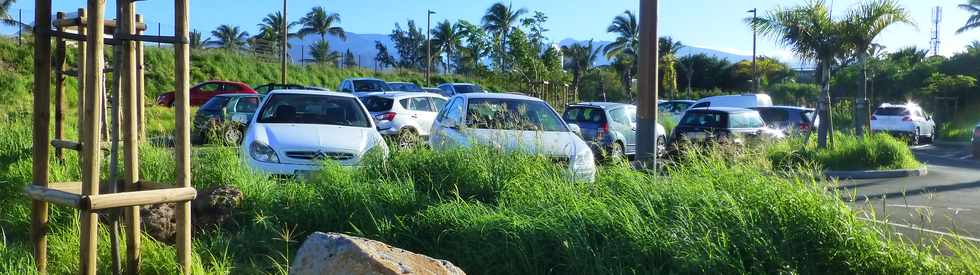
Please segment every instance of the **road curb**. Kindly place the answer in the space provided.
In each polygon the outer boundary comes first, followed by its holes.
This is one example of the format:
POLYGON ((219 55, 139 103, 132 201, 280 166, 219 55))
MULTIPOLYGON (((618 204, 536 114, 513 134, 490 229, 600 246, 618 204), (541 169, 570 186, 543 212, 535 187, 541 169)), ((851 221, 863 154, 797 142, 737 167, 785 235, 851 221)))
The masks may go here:
POLYGON ((933 142, 934 145, 949 146, 969 146, 973 144, 969 141, 953 141, 937 140, 933 142))
POLYGON ((924 166, 922 168, 916 169, 881 170, 855 171, 834 171, 832 170, 824 171, 824 176, 829 179, 845 180, 850 179, 875 179, 892 178, 911 177, 924 176, 928 174, 928 168, 924 166))

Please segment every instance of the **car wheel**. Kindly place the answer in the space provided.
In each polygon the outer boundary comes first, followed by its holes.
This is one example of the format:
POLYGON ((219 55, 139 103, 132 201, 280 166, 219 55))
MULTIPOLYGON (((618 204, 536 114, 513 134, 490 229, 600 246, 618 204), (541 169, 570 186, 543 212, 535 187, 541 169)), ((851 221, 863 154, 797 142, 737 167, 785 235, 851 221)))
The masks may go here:
POLYGON ((242 131, 237 127, 230 127, 224 131, 224 140, 227 144, 231 144, 238 145, 241 143, 243 135, 242 131))
POLYGON ((911 137, 910 142, 913 145, 919 145, 921 141, 920 136, 921 134, 920 129, 916 128, 915 132, 913 133, 911 137))
POLYGON ((929 137, 928 138, 928 142, 931 144, 935 142, 936 138, 936 131, 934 126, 931 132, 929 137))
POLYGON ((416 134, 414 130, 408 129, 404 129, 399 132, 398 138, 398 147, 401 149, 406 149, 411 148, 415 146, 419 143, 420 139, 418 135, 416 134))
POLYGON ((666 138, 662 136, 658 137, 656 142, 658 158, 659 157, 665 156, 667 148, 666 143, 666 138))
POLYGON ((610 146, 607 158, 610 162, 616 162, 621 161, 624 157, 625 156, 624 149, 621 143, 617 141, 618 142, 615 142, 610 146))

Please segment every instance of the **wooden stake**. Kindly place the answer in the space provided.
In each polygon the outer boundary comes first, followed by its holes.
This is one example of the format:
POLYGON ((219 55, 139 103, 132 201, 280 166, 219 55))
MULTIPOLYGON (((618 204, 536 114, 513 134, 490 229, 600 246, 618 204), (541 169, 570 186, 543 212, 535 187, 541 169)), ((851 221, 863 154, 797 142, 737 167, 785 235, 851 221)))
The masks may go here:
MULTIPOLYGON (((189 115, 190 63, 190 54, 188 34, 189 30, 188 21, 188 0, 175 0, 175 35, 178 39, 174 47, 175 51, 176 121, 176 140, 175 144, 177 171, 176 185, 180 187, 191 187, 190 150, 190 119, 189 115)), ((177 239, 178 259, 183 274, 190 274, 192 262, 191 255, 191 214, 190 201, 177 203, 177 239)))
MULTIPOLYGON (((138 140, 142 142, 145 138, 145 104, 146 106, 145 97, 145 81, 144 58, 144 42, 138 41, 136 44, 137 80, 137 89, 138 127, 139 131, 138 140)), ((144 25, 142 15, 138 14, 136 16, 137 25, 144 25)), ((144 30, 137 29, 137 34, 143 34, 145 27, 144 30)))
MULTIPOLYGON (((103 24, 105 0, 87 0, 89 13, 87 17, 88 25, 87 47, 86 82, 86 99, 88 103, 85 108, 86 117, 91 118, 85 121, 85 133, 82 138, 83 147, 82 162, 82 195, 98 195, 101 163, 101 136, 99 132, 99 122, 102 115, 102 102, 99 94, 103 91, 104 79, 103 65, 104 60, 103 51, 104 28, 103 24)), ((97 252, 98 220, 96 212, 90 211, 81 211, 80 228, 81 226, 80 273, 85 274, 96 274, 97 252)))
MULTIPOLYGON (((47 31, 51 28, 50 16, 51 12, 51 0, 37 0, 35 4, 35 15, 36 19, 34 33, 35 41, 34 78, 33 135, 32 162, 33 184, 39 186, 46 187, 48 183, 49 148, 48 143, 50 138, 49 134, 50 104, 51 41, 47 31)), ((32 239, 34 247, 34 255, 36 267, 40 274, 47 274, 47 242, 46 238, 48 221, 48 204, 42 201, 32 200, 32 239)))
MULTIPOLYGON (((78 101, 77 103, 78 111, 76 127, 78 137, 77 140, 81 140, 84 135, 85 110, 86 102, 86 87, 85 83, 86 79, 86 58, 87 56, 86 41, 78 41, 77 64, 78 101)), ((86 35, 85 23, 78 26, 78 34, 82 35, 86 35)), ((85 17, 86 9, 78 9, 78 15, 80 18, 85 17)))
MULTIPOLYGON (((121 43, 122 58, 120 69, 118 73, 121 77, 120 85, 122 120, 122 139, 124 146, 123 158, 124 166, 123 184, 126 190, 134 190, 139 179, 139 161, 138 157, 139 151, 138 126, 139 118, 138 95, 137 52, 136 43, 130 41, 121 43)), ((126 221, 127 257, 126 269, 128 274, 139 274, 141 258, 140 253, 140 206, 131 206, 125 208, 126 221)), ((120 27, 120 33, 135 34, 136 28, 135 3, 130 1, 119 1, 122 12, 118 18, 120 27)), ((130 196, 132 195, 123 193, 122 196, 130 196)))
MULTIPOLYGON (((55 139, 64 139, 64 121, 65 113, 64 78, 66 55, 65 42, 59 34, 56 38, 55 60, 54 62, 55 66, 54 70, 55 74, 55 139)), ((55 152, 56 158, 60 161, 64 161, 64 151, 60 148, 55 148, 55 152)), ((65 18, 64 12, 58 12, 56 18, 60 20, 65 18)), ((63 31, 64 27, 58 27, 59 32, 63 31)))

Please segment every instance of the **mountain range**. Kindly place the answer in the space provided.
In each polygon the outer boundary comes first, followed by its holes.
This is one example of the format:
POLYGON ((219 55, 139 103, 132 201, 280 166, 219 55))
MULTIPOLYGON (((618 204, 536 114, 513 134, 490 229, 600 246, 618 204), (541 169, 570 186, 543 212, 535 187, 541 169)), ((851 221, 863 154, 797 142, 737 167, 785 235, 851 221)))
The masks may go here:
MULTIPOLYGON (((379 41, 387 47, 390 54, 397 58, 398 54, 393 42, 388 35, 382 34, 361 34, 346 32, 347 40, 342 40, 334 36, 327 36, 326 39, 330 46, 331 50, 343 53, 349 50, 355 55, 362 67, 374 68, 374 58, 377 53, 375 46, 375 41, 379 41)), ((728 60, 733 63, 745 60, 750 60, 752 56, 746 56, 719 50, 690 46, 685 46, 678 51, 678 56, 682 56, 702 54, 728 60)), ((317 35, 305 36, 304 39, 294 38, 289 39, 291 47, 289 52, 294 62, 298 62, 303 59, 310 59, 309 47, 322 39, 317 35)), ((571 39, 560 40, 558 45, 565 46, 577 43, 582 43, 586 41, 571 39)), ((604 55, 600 54, 598 59, 595 65, 604 65, 610 62, 604 55)), ((599 49, 610 43, 610 41, 594 41, 594 46, 599 49)))

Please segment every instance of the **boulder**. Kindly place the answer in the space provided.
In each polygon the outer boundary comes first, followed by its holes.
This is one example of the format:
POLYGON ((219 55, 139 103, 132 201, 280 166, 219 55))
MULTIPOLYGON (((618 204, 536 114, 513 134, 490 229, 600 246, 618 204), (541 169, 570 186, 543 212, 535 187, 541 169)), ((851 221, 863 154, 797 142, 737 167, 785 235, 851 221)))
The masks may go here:
MULTIPOLYGON (((239 208, 244 195, 239 189, 229 186, 220 186, 198 190, 197 198, 191 203, 192 209, 192 226, 197 229, 219 226, 234 215, 235 210, 239 208)), ((141 206, 141 220, 145 233, 157 240, 168 243, 174 243, 176 235, 176 204, 172 203, 141 206)))
POLYGON ((316 232, 309 236, 297 253, 289 273, 298 275, 317 274, 335 274, 339 275, 356 274, 409 274, 436 275, 465 274, 462 270, 446 260, 439 260, 390 246, 381 242, 337 233, 328 233, 316 232))

